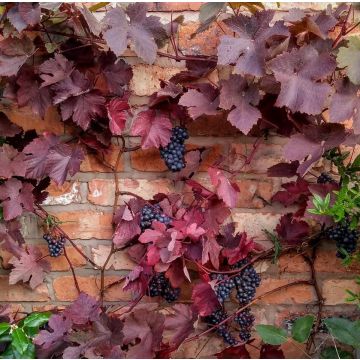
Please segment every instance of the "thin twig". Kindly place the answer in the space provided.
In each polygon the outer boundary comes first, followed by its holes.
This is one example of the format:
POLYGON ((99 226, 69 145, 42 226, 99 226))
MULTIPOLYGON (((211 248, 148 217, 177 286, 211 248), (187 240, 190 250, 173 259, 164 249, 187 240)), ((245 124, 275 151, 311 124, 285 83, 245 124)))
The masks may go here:
POLYGON ((79 286, 77 278, 75 272, 74 268, 67 254, 65 246, 63 249, 64 253, 64 257, 65 257, 70 267, 70 269, 72 273, 73 278, 75 286, 78 292, 79 295, 81 291, 79 286))

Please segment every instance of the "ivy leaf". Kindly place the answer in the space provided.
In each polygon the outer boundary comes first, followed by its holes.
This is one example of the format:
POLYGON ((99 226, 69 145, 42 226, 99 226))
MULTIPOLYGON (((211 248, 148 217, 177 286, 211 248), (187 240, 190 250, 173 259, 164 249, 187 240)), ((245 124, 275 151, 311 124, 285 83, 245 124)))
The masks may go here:
POLYGON ((12 335, 12 340, 11 345, 20 355, 24 354, 28 347, 31 343, 31 341, 27 336, 22 328, 17 328, 13 330, 12 335))
POLYGON ((137 136, 141 136, 141 145, 142 149, 148 149, 146 148, 165 146, 169 143, 171 134, 172 125, 168 117, 164 114, 155 110, 147 110, 141 112, 137 114, 131 128, 131 134, 137 136))
POLYGON ((54 57, 42 63, 39 67, 39 71, 40 77, 43 81, 40 87, 50 86, 66 79, 69 77, 74 69, 72 61, 67 60, 67 58, 60 54, 55 54, 54 57))
POLYGON ((21 326, 27 335, 32 337, 36 335, 39 331, 40 327, 47 323, 51 315, 52 315, 51 312, 42 312, 40 313, 34 312, 21 321, 21 326))
POLYGON ((323 80, 334 71, 336 67, 336 63, 329 53, 324 52, 320 54, 314 47, 307 45, 298 49, 294 49, 289 53, 284 53, 269 62, 269 67, 274 73, 276 80, 281 83, 281 90, 275 105, 280 107, 285 106, 294 112, 300 112, 314 115, 322 112, 326 101, 331 91, 331 85, 320 81, 323 80))
POLYGON ((197 284, 193 287, 191 299, 195 308, 200 316, 207 316, 214 312, 217 308, 221 307, 215 293, 210 284, 203 282, 201 283, 197 284))
POLYGON ((44 118, 46 111, 51 104, 52 100, 50 92, 48 88, 40 88, 38 80, 33 71, 30 67, 23 67, 21 70, 16 82, 19 87, 17 91, 17 100, 20 107, 26 106, 30 106, 32 111, 36 114, 43 118, 44 118))
POLYGON ((4 220, 9 220, 13 219, 22 214, 23 210, 33 211, 34 202, 34 197, 31 191, 35 188, 29 183, 22 183, 19 179, 12 178, 7 180, 4 184, 0 185, 0 200, 2 200, 1 205, 3 209, 4 220))
POLYGON ((217 109, 219 105, 219 101, 218 92, 215 88, 208 84, 202 84, 198 91, 194 89, 188 90, 179 100, 179 105, 187 107, 188 112, 191 118, 195 119, 203 115, 217 115, 217 109))
POLYGON ((328 347, 321 351, 320 358, 323 359, 338 359, 336 358, 345 359, 353 359, 353 355, 350 353, 341 349, 333 347, 328 347))
POLYGON ((239 75, 231 75, 228 80, 222 81, 221 85, 220 100, 220 107, 227 110, 231 110, 227 118, 229 122, 245 134, 248 134, 251 129, 257 122, 261 115, 260 111, 255 106, 259 104, 260 98, 260 94, 258 88, 253 84, 249 85, 246 79, 239 75))
POLYGON ((292 329, 292 338, 296 341, 302 343, 306 342, 310 335, 315 319, 316 318, 312 315, 309 315, 298 318, 294 323, 292 329))
POLYGON ((239 345, 225 348, 225 349, 220 352, 216 354, 216 358, 221 359, 250 359, 250 355, 246 348, 244 344, 243 345, 239 345))
POLYGON ((359 69, 360 63, 360 41, 359 37, 355 36, 351 36, 348 41, 348 47, 340 47, 337 57, 337 61, 340 68, 347 67, 347 74, 349 78, 353 84, 360 85, 360 73, 359 69))
POLYGON ((283 352, 280 347, 281 346, 275 345, 264 344, 261 346, 260 353, 260 359, 284 359, 285 357, 283 352))
POLYGON ((332 96, 331 103, 329 109, 330 120, 335 123, 339 123, 349 119, 353 119, 353 125, 354 133, 359 134, 360 132, 360 108, 359 87, 350 83, 348 80, 344 79, 337 82, 335 86, 336 88, 336 93, 332 96))
POLYGON ((39 249, 33 246, 29 246, 28 253, 24 251, 18 260, 15 256, 8 262, 15 267, 11 271, 9 277, 9 283, 14 284, 20 281, 27 282, 29 281, 30 287, 34 289, 43 282, 45 272, 49 272, 51 268, 49 263, 45 259, 41 259, 41 253, 39 249))
POLYGON ((192 332, 194 329, 194 322, 198 319, 197 313, 192 310, 191 306, 183 304, 175 304, 173 307, 174 313, 166 316, 165 319, 165 328, 164 328, 167 333, 171 334, 171 338, 169 342, 170 346, 178 347, 192 332))
POLYGON ((126 98, 113 98, 106 106, 108 116, 109 120, 109 126, 110 130, 113 135, 121 135, 122 131, 124 130, 127 118, 128 118, 130 106, 126 98))
POLYGON ((276 227, 276 231, 280 238, 282 242, 293 244, 301 244, 304 240, 309 234, 310 228, 307 222, 300 220, 295 219, 292 213, 289 213, 282 216, 279 223, 276 227))
POLYGON ((29 57, 34 53, 35 49, 33 42, 29 38, 25 37, 21 39, 8 37, 0 42, 0 76, 9 76, 16 75, 19 70, 29 57))
POLYGON ((218 64, 223 65, 228 65, 234 63, 236 71, 241 74, 248 74, 260 77, 265 74, 265 60, 269 54, 269 44, 275 39, 283 39, 290 35, 288 30, 284 25, 282 21, 276 21, 274 25, 270 27, 270 23, 276 12, 272 10, 258 11, 250 17, 241 14, 224 20, 224 23, 240 37, 237 38, 226 35, 221 37, 218 49, 218 64))
POLYGON ((270 325, 256 325, 256 330, 261 338, 266 344, 275 345, 280 345, 286 342, 287 340, 286 331, 283 329, 270 325))
POLYGON ((356 348, 360 348, 360 320, 352 321, 342 318, 333 318, 329 318, 324 320, 325 325, 329 330, 332 335, 339 341, 344 344, 352 346, 356 348))

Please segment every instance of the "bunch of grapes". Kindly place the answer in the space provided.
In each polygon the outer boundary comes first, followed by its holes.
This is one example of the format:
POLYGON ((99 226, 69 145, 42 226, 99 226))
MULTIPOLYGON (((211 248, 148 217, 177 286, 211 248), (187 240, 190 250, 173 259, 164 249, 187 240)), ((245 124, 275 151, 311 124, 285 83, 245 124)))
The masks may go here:
POLYGON ((223 275, 224 274, 214 274, 216 273, 211 274, 211 280, 217 280, 218 282, 214 289, 218 299, 220 303, 222 303, 230 296, 231 290, 235 287, 235 283, 233 279, 223 275))
MULTIPOLYGON (((226 312, 222 309, 219 309, 215 311, 210 315, 205 317, 205 321, 210 325, 212 326, 216 325, 225 320, 228 316, 226 312)), ((237 342, 230 332, 227 325, 223 323, 223 325, 218 326, 216 330, 217 334, 223 338, 225 342, 231 346, 233 346, 237 344, 237 342)))
POLYGON ((165 277, 164 273, 156 273, 156 275, 154 275, 150 281, 149 286, 148 292, 150 297, 162 296, 167 302, 171 302, 176 301, 179 297, 180 293, 180 289, 178 288, 173 288, 170 283, 168 279, 165 277))
POLYGON ((324 171, 317 179, 317 183, 322 184, 331 183, 335 184, 337 183, 328 173, 324 173, 324 171))
POLYGON ((251 338, 251 329, 255 319, 254 315, 251 312, 249 308, 246 308, 235 316, 234 320, 240 327, 239 337, 241 341, 246 342, 251 338))
POLYGON ((172 129, 172 135, 169 142, 167 146, 160 148, 160 152, 161 158, 163 158, 169 170, 173 172, 177 172, 183 169, 185 166, 184 156, 185 152, 185 148, 184 141, 189 138, 188 133, 186 128, 177 126, 172 129))
POLYGON ((140 224, 141 228, 143 231, 151 227, 152 223, 155 220, 163 223, 166 225, 170 225, 171 223, 171 218, 162 213, 162 210, 159 204, 157 204, 153 206, 149 205, 146 205, 142 208, 140 218, 140 224))
POLYGON ((61 255, 65 244, 66 240, 63 236, 57 237, 52 236, 50 233, 47 233, 43 235, 44 240, 46 240, 48 244, 48 246, 49 252, 51 257, 57 257, 61 255))
MULTIPOLYGON (((357 245, 357 241, 360 235, 358 229, 351 229, 349 218, 343 222, 335 225, 327 229, 327 234, 331 240, 336 240, 336 245, 339 250, 342 249, 346 251, 347 253, 351 254, 355 252, 357 245)), ((345 254, 339 251, 337 253, 337 257, 345 258, 345 254)))

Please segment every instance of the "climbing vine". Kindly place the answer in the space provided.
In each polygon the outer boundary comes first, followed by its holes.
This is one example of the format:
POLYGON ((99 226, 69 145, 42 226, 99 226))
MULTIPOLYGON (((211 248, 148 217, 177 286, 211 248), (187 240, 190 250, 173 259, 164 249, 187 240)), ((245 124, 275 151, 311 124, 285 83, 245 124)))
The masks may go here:
MULTIPOLYGON (((334 241, 345 267, 360 258, 357 244, 360 200, 359 185, 360 155, 355 154, 360 132, 359 69, 360 50, 358 37, 349 35, 360 24, 353 22, 353 6, 345 4, 310 13, 295 8, 284 12, 279 17, 259 3, 204 3, 200 10, 200 25, 192 37, 217 25, 221 30, 217 56, 185 55, 178 44, 177 32, 183 17, 172 18, 167 24, 147 12, 147 4, 139 3, 113 7, 101 2, 89 8, 71 3, 11 3, 0 5, 0 74, 1 78, 0 149, 0 246, 12 254, 9 284, 26 283, 34 290, 52 268, 46 258, 64 256, 68 263, 79 298, 60 312, 28 314, 20 323, 5 307, 0 314, 0 344, 3 358, 39 357, 88 358, 168 358, 182 345, 214 332, 224 340, 224 349, 215 355, 219 358, 249 358, 253 340, 254 317, 250 306, 270 295, 293 286, 305 286, 315 289, 317 312, 294 319, 290 331, 270 325, 256 324, 255 329, 262 340, 259 356, 263 358, 284 357, 280 345, 289 341, 309 358, 320 351, 324 358, 352 356, 351 349, 360 347, 360 320, 324 316, 324 301, 314 264, 320 243, 334 241), (62 223, 43 206, 50 180, 59 185, 78 172, 86 153, 92 154, 113 173, 115 185, 112 246, 103 265, 96 264, 62 229, 62 223), (265 249, 245 232, 238 232, 231 220, 231 209, 237 206, 239 190, 235 177, 250 163, 267 138, 274 135, 285 136, 284 161, 269 168, 267 176, 289 178, 271 200, 291 209, 280 219, 273 233, 264 228, 264 234, 274 245, 265 249), (255 138, 251 152, 239 161, 219 157, 206 169, 212 189, 199 184, 195 176, 209 150, 203 146, 188 148, 188 125, 203 117, 216 115, 233 125, 235 133, 255 138), (156 147, 174 182, 182 182, 187 193, 157 194, 150 201, 119 187, 118 174, 123 153, 156 147), (183 63, 186 68, 166 81, 161 79, 161 87, 144 106, 134 107, 129 84, 133 75, 132 66, 125 59, 131 51, 144 63, 153 64, 160 57, 183 63), (304 259, 309 269, 308 279, 298 279, 259 295, 256 291, 262 281, 254 266, 265 259, 276 263, 279 255, 294 252, 304 259), (64 124, 64 135, 22 129, 7 117, 6 108, 23 107, 44 119, 51 109, 57 112, 64 124), (76 272, 66 251, 65 242, 74 248, 100 275, 99 297, 95 299, 81 291, 76 272), (42 220, 49 253, 43 256, 39 249, 23 240, 19 219, 25 212, 32 212, 42 220), (129 273, 113 283, 105 284, 106 269, 114 254, 121 251, 128 254, 137 264, 129 273), (119 284, 132 295, 128 305, 114 308, 104 302, 106 291, 119 284), (334 345, 320 348, 316 338, 323 330, 334 345), (115 165, 106 160, 112 142, 119 145, 115 165), (229 74, 215 82, 210 75, 218 68, 227 68, 229 74), (183 286, 191 286, 191 304, 181 303, 183 286), (162 306, 144 305, 144 297, 156 297, 162 306), (100 7, 107 7, 101 21, 93 13, 100 7), (317 168, 322 159, 326 169, 320 174, 317 168), (120 200, 125 195, 130 199, 122 206, 120 200), (169 45, 169 52, 163 50, 165 44, 169 45)), ((349 289, 349 302, 359 302, 359 294, 349 289)))

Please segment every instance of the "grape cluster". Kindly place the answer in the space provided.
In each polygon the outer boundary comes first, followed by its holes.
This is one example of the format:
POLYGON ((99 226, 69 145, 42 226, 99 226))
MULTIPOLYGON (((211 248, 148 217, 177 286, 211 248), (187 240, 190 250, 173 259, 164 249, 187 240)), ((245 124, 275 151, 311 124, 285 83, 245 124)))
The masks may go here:
MULTIPOLYGON (((327 234, 331 240, 335 240, 337 248, 345 250, 347 253, 352 254, 356 249, 357 245, 357 241, 360 235, 358 229, 351 229, 350 225, 350 221, 348 219, 343 222, 335 225, 327 229, 327 234)), ((339 251, 337 253, 337 257, 344 258, 346 254, 344 254, 339 251)))
POLYGON ((172 135, 169 142, 167 146, 160 148, 160 152, 161 158, 163 158, 169 170, 173 172, 177 172, 183 169, 185 166, 184 156, 185 152, 185 148, 184 141, 189 138, 188 133, 186 128, 177 126, 172 129, 172 135))
POLYGON ((217 280, 218 284, 214 287, 215 292, 220 303, 222 303, 230 296, 231 290, 235 287, 235 283, 233 279, 223 275, 224 274, 214 274, 216 273, 211 274, 211 280, 217 280))
POLYGON ((317 183, 322 184, 332 183, 334 184, 338 183, 327 173, 325 173, 323 172, 317 179, 317 183))
POLYGON ((48 246, 49 252, 51 257, 57 257, 61 255, 65 244, 66 240, 63 236, 58 237, 54 237, 49 233, 47 233, 43 235, 44 240, 46 240, 48 244, 48 246))
POLYGON ((245 309, 235 316, 234 320, 240 327, 239 337, 241 341, 246 342, 251 338, 251 329, 255 319, 254 315, 251 312, 249 308, 245 309))
MULTIPOLYGON (((222 309, 219 309, 215 311, 210 315, 205 317, 205 320, 208 324, 213 326, 218 324, 223 321, 228 317, 227 313, 222 309)), ((233 346, 237 344, 237 342, 233 336, 231 334, 226 324, 224 324, 219 326, 216 330, 217 334, 223 338, 225 342, 231 346, 233 346)))
POLYGON ((171 302, 176 301, 179 297, 180 293, 180 289, 178 288, 173 288, 170 283, 168 279, 165 277, 164 273, 157 273, 151 279, 149 284, 149 288, 148 292, 150 297, 162 296, 167 302, 171 302))
POLYGON ((162 213, 162 210, 159 204, 157 204, 153 206, 149 205, 146 205, 142 208, 140 218, 140 225, 142 230, 144 230, 150 228, 154 220, 164 223, 166 225, 170 225, 171 223, 171 218, 167 216, 162 213))

